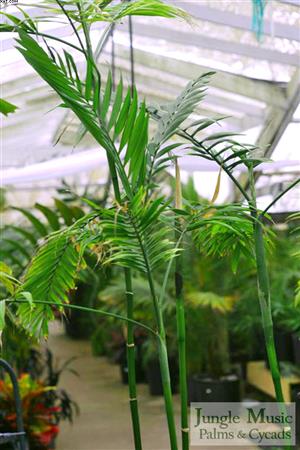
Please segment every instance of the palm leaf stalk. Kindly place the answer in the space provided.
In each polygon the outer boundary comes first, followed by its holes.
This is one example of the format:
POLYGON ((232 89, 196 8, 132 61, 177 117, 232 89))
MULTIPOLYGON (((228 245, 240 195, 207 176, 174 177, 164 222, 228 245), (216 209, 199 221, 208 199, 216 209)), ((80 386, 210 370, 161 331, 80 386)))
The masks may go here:
MULTIPOLYGON (((176 257, 175 268, 175 284, 176 306, 177 334, 179 361, 179 379, 180 389, 181 411, 181 426, 182 446, 182 450, 188 450, 189 446, 189 435, 188 412, 187 374, 186 361, 186 332, 185 313, 183 291, 183 278, 182 274, 183 260, 182 252, 176 257)), ((176 181, 175 206, 176 209, 182 209, 182 197, 181 188, 180 171, 177 158, 175 159, 176 181)), ((182 230, 181 218, 175 218, 175 241, 181 242, 182 230)))
MULTIPOLYGON (((66 303, 55 302, 53 301, 40 300, 32 299, 32 304, 42 305, 46 305, 52 307, 64 309, 64 308, 68 309, 72 309, 89 313, 93 313, 120 320, 129 323, 129 322, 134 326, 140 327, 144 329, 149 333, 155 336, 157 335, 155 330, 141 322, 135 320, 119 314, 103 310, 66 303)), ((16 303, 21 304, 28 305, 29 301, 28 298, 21 298, 26 293, 22 292, 16 299, 4 299, 5 303, 10 304, 14 304, 16 303)))

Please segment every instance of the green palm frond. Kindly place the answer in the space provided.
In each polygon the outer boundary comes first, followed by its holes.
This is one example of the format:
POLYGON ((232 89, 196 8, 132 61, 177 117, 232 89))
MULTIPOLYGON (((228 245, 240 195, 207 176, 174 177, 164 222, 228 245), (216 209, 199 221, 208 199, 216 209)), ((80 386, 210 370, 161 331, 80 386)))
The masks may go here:
POLYGON ((122 207, 108 210, 103 210, 100 215, 99 222, 93 237, 90 228, 87 232, 85 236, 83 232, 80 239, 83 246, 88 245, 99 253, 102 264, 115 264, 120 266, 134 269, 144 273, 149 273, 168 261, 176 255, 177 251, 168 237, 170 230, 163 218, 167 206, 162 198, 146 200, 146 195, 143 189, 140 189, 134 196, 132 200, 122 207))
POLYGON ((1 242, 5 244, 8 244, 9 246, 10 251, 15 252, 19 253, 18 254, 22 255, 23 259, 25 256, 25 260, 29 260, 31 256, 31 254, 24 244, 16 240, 3 237, 5 238, 1 239, 1 242))
POLYGON ((18 108, 18 107, 11 103, 1 98, 0 99, 0 113, 6 116, 9 114, 14 113, 18 108))
POLYGON ((21 213, 30 223, 35 231, 37 232, 40 237, 43 237, 49 234, 49 230, 48 230, 46 225, 38 218, 32 212, 25 208, 13 207, 12 209, 17 211, 21 213))
POLYGON ((4 286, 10 295, 13 295, 15 291, 19 284, 18 279, 14 278, 12 269, 4 263, 5 262, 0 261, 0 285, 4 286))
POLYGON ((38 242, 41 237, 44 238, 51 232, 60 230, 66 225, 68 226, 74 224, 78 219, 84 215, 84 211, 78 206, 70 205, 59 199, 55 199, 55 208, 51 208, 38 203, 35 204, 33 209, 21 208, 12 207, 12 209, 19 212, 25 220, 24 224, 20 225, 6 225, 0 230, 1 237, 0 241, 2 252, 2 256, 5 262, 14 267, 18 277, 23 273, 24 268, 28 265, 38 246, 38 242))
POLYGON ((69 226, 73 224, 79 219, 85 215, 83 209, 77 206, 72 205, 68 205, 66 201, 56 198, 54 200, 55 204, 55 208, 56 207, 66 226, 69 226))
POLYGON ((31 292, 34 299, 41 299, 55 303, 62 303, 67 301, 67 297, 66 292, 74 287, 74 276, 76 272, 79 260, 79 254, 74 247, 69 235, 68 230, 52 234, 46 240, 46 242, 42 245, 33 259, 25 275, 22 286, 22 290, 31 292))
POLYGON ((64 105, 72 110, 77 116, 85 127, 102 147, 104 148, 113 159, 127 195, 131 196, 131 189, 123 166, 119 156, 111 139, 106 128, 99 123, 97 114, 94 109, 94 104, 90 103, 78 88, 76 84, 63 70, 60 66, 55 63, 38 43, 22 30, 20 30, 17 42, 21 45, 17 47, 26 60, 45 81, 56 91, 63 101, 64 105))
MULTIPOLYGON (((20 236, 24 239, 29 243, 34 246, 37 244, 37 240, 38 240, 37 236, 34 230, 28 229, 24 227, 20 226, 12 225, 5 225, 5 230, 12 230, 13 233, 16 233, 18 240, 20 236)), ((2 234, 4 230, 0 230, 2 234)), ((2 236, 3 238, 3 233, 2 236)))
POLYGON ((34 205, 36 209, 42 213, 48 222, 50 226, 53 231, 56 231, 60 229, 60 225, 59 218, 58 214, 50 208, 46 206, 39 203, 37 203, 34 205))
POLYGON ((211 308, 214 311, 219 312, 224 314, 230 312, 233 308, 234 304, 236 300, 235 297, 229 296, 220 296, 212 292, 203 292, 193 291, 186 294, 186 299, 188 304, 190 308, 195 309, 201 307, 211 308))
POLYGON ((297 308, 298 307, 300 306, 300 279, 297 283, 297 286, 295 292, 294 304, 297 308))
MULTIPOLYGON (((153 310, 151 294, 147 279, 141 276, 133 277, 132 284, 133 282, 133 291, 135 294, 135 301, 134 305, 135 311, 135 316, 139 320, 146 319, 149 323, 153 321, 153 310)), ((100 292, 99 299, 101 302, 101 309, 117 313, 122 315, 126 315, 126 298, 124 282, 119 276, 113 283, 100 292)), ((175 304, 172 297, 166 293, 162 307, 168 313, 174 312, 175 304)), ((158 282, 154 281, 156 293, 160 291, 161 287, 158 282)))
POLYGON ((230 256, 232 264, 232 269, 236 271, 241 256, 244 255, 254 262, 253 222, 250 215, 249 209, 238 204, 230 204, 221 206, 203 205, 194 208, 189 219, 188 230, 192 232, 193 237, 197 246, 208 255, 223 257, 230 256))
POLYGON ((154 118, 158 116, 158 122, 157 131, 153 139, 153 143, 160 146, 168 140, 172 136, 173 136, 180 126, 192 113, 201 100, 204 98, 206 89, 211 77, 215 72, 208 72, 203 74, 202 74, 197 78, 188 83, 187 85, 178 97, 171 103, 161 106, 159 110, 152 111, 154 118))
POLYGON ((6 315, 8 311, 6 303, 7 297, 12 297, 14 294, 20 283, 13 275, 12 267, 7 266, 4 262, 0 261, 0 346, 1 344, 1 334, 5 327, 5 323, 6 315))
MULTIPOLYGON (((68 232, 64 231, 55 233, 49 236, 43 246, 42 245, 33 259, 25 274, 23 282, 17 293, 17 297, 23 294, 21 292, 30 292, 33 300, 41 300, 53 303, 68 303, 68 298, 67 294, 70 290, 75 288, 75 279, 80 259, 80 253, 76 250, 68 232)), ((46 305, 32 305, 25 303, 18 305, 18 315, 23 326, 31 333, 37 336, 47 333, 47 324, 48 320, 52 315, 51 308, 46 305)))
POLYGON ((19 29, 23 29, 25 31, 35 33, 37 32, 37 27, 36 23, 24 10, 19 7, 18 9, 22 12, 23 18, 17 17, 4 11, 0 11, 0 15, 2 15, 5 19, 5 23, 1 21, 0 28, 0 32, 13 32, 19 29))
POLYGON ((300 220, 300 212, 295 212, 297 213, 290 214, 288 217, 287 222, 289 222, 291 224, 296 225, 292 228, 291 232, 295 234, 296 236, 300 236, 300 224, 299 226, 300 220))
MULTIPOLYGON (((264 154, 262 150, 256 146, 251 144, 242 144, 233 138, 238 136, 238 133, 228 132, 222 132, 211 134, 200 141, 194 133, 187 129, 179 131, 179 136, 184 138, 191 143, 190 154, 194 156, 199 156, 205 159, 216 162, 227 174, 231 174, 237 168, 244 166, 248 169, 257 166, 263 162, 271 161, 264 157, 264 154)), ((210 125, 210 120, 206 122, 210 125)))
POLYGON ((155 135, 149 145, 149 179, 153 175, 164 169, 172 159, 170 152, 182 144, 178 143, 162 147, 179 129, 179 128, 193 112, 205 95, 206 88, 210 79, 214 72, 209 72, 203 74, 196 79, 188 83, 182 92, 174 101, 159 108, 149 108, 152 117, 157 120, 157 130, 155 135))
MULTIPOLYGON (((98 217, 98 212, 86 214, 70 226, 62 229, 51 234, 45 238, 44 242, 37 251, 36 255, 32 258, 36 246, 37 241, 33 242, 34 246, 29 247, 26 257, 26 264, 22 264, 15 255, 11 248, 3 253, 5 260, 12 261, 15 265, 20 266, 19 272, 23 273, 24 269, 32 257, 31 261, 23 277, 23 281, 16 293, 17 299, 25 298, 26 302, 18 304, 18 311, 19 321, 26 330, 38 338, 47 333, 47 326, 48 322, 53 316, 51 307, 47 305, 36 304, 34 301, 48 301, 54 305, 68 302, 68 292, 75 287, 75 279, 80 268, 79 264, 82 259, 84 249, 80 248, 78 241, 77 236, 81 234, 86 227, 98 217), (30 296, 31 302, 27 301, 30 296)), ((49 223, 53 222, 55 216, 58 221, 60 217, 52 210, 41 205, 37 205, 37 209, 43 212, 49 223), (52 211, 56 216, 51 215, 52 211)), ((2 239, 4 244, 14 245, 15 249, 20 251, 20 242, 7 239, 2 239)), ((30 222, 33 216, 35 225, 37 218, 30 212, 30 222)), ((26 230, 25 238, 27 233, 32 237, 37 235, 26 230)), ((80 216, 83 212, 79 207, 77 213, 80 216)), ((57 225, 56 219, 52 225, 57 225)), ((28 211, 24 210, 23 213, 28 211)))
MULTIPOLYGON (((158 16, 166 18, 175 18, 177 17, 187 19, 188 15, 181 9, 168 4, 160 0, 137 0, 129 2, 119 2, 110 7, 112 0, 107 0, 98 2, 78 0, 60 0, 60 5, 68 11, 68 15, 75 21, 80 22, 84 19, 87 23, 91 23, 99 21, 114 22, 122 19, 127 16, 158 16)), ((39 6, 53 13, 61 13, 63 9, 58 7, 58 2, 51 0, 44 0, 39 6)))
POLYGON ((114 96, 112 90, 112 77, 110 72, 108 76, 105 90, 103 94, 101 114, 102 120, 105 121, 107 128, 110 132, 113 141, 119 140, 119 152, 125 149, 124 156, 124 162, 125 168, 128 164, 128 175, 132 182, 133 187, 137 184, 140 186, 144 184, 146 167, 146 148, 148 141, 148 130, 149 116, 144 101, 139 105, 137 92, 135 87, 133 87, 133 94, 131 94, 131 88, 127 89, 124 97, 123 79, 121 78, 118 84, 114 96), (108 110, 111 103, 111 111, 108 110))
POLYGON ((188 15, 181 9, 167 4, 160 0, 137 0, 135 1, 122 3, 115 6, 106 8, 106 12, 108 12, 114 20, 119 20, 129 15, 134 16, 158 16, 166 18, 182 18, 187 19, 188 15))

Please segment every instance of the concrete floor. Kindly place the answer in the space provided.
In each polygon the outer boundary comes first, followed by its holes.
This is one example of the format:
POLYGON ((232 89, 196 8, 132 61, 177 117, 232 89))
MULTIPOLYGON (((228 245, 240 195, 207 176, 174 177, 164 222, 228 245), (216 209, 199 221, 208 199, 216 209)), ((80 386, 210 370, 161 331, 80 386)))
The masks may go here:
MULTIPOLYGON (((73 356, 77 358, 71 365, 79 374, 79 378, 67 371, 61 376, 60 386, 67 390, 80 407, 80 414, 75 420, 73 425, 66 423, 62 424, 57 444, 57 450, 134 450, 131 430, 127 386, 122 385, 120 380, 119 367, 108 362, 106 358, 96 358, 91 355, 90 345, 88 341, 75 341, 66 337, 59 323, 55 323, 52 329, 48 344, 55 356, 61 362, 73 356)), ((164 412, 163 397, 151 397, 148 392, 148 385, 142 384, 138 386, 139 403, 143 444, 143 450, 169 450, 168 436, 164 412)), ((175 413, 179 431, 179 397, 174 395, 175 413)), ((192 447, 191 450, 204 449, 204 447, 192 447)), ((242 447, 246 450, 255 447, 242 447)))

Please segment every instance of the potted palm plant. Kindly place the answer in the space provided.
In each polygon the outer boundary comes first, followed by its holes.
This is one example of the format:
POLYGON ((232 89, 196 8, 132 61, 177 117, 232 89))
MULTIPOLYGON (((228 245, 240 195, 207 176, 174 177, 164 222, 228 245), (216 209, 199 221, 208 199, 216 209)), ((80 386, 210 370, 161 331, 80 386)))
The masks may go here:
POLYGON ((239 401, 241 393, 240 379, 233 371, 230 359, 228 327, 228 315, 232 310, 235 301, 233 297, 222 297, 216 294, 209 292, 192 292, 187 295, 187 318, 189 325, 187 332, 187 336, 188 368, 190 376, 189 384, 190 390, 190 401, 197 401, 211 402, 221 401, 228 402, 239 401))
POLYGON ((275 247, 272 253, 270 260, 272 291, 274 299, 273 304, 273 313, 275 328, 274 333, 278 359, 282 361, 294 362, 294 345, 297 344, 297 340, 294 336, 299 330, 299 309, 295 301, 295 293, 300 275, 300 262, 295 253, 295 249, 298 243, 298 237, 285 231, 279 231, 276 236, 275 247), (281 270, 284 265, 285 270, 281 270))

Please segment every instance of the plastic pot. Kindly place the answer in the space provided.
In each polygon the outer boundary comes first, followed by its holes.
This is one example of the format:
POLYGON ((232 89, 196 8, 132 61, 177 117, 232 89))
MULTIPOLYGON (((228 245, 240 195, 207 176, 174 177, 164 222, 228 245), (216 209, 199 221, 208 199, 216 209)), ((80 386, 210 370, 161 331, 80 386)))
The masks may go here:
MULTIPOLYGON (((156 360, 150 360, 146 365, 146 377, 149 387, 150 394, 154 396, 158 396, 163 395, 163 390, 161 377, 159 361, 155 359, 156 360)), ((171 381, 171 385, 172 393, 176 393, 177 391, 178 377, 177 372, 178 374, 178 367, 176 362, 174 359, 170 359, 169 362, 170 375, 171 381)))
POLYGON ((230 374, 217 379, 206 375, 194 375, 189 381, 189 393, 190 401, 198 402, 239 402, 241 399, 241 379, 235 374, 230 374))
POLYGON ((292 390, 291 394, 292 400, 294 403, 295 401, 296 413, 296 443, 298 447, 300 443, 300 384, 296 385, 295 385, 291 388, 292 390))
MULTIPOLYGON (((282 362, 286 361, 290 362, 294 362, 294 355, 292 335, 291 333, 284 330, 279 329, 275 329, 274 332, 274 337, 276 350, 278 361, 282 362)), ((269 368, 269 365, 267 355, 266 356, 266 367, 269 368)))
POLYGON ((296 365, 300 366, 300 335, 298 334, 293 334, 292 337, 293 347, 293 351, 294 361, 296 365))

